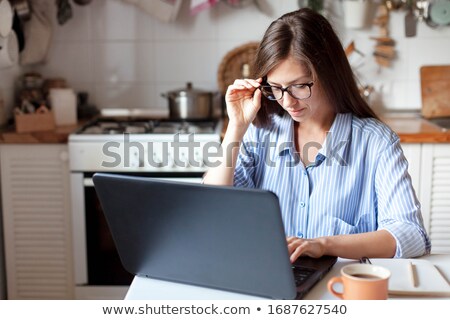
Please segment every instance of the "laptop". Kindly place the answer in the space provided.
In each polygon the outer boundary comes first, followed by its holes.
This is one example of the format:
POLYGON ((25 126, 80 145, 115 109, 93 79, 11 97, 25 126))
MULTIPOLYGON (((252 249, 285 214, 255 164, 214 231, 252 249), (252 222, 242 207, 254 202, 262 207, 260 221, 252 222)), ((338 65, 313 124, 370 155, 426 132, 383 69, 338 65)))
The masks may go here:
POLYGON ((336 257, 326 256, 318 259, 302 257, 292 265, 289 258, 278 198, 270 191, 169 181, 125 175, 97 173, 93 177, 94 185, 122 263, 125 269, 133 275, 223 290, 274 299, 300 299, 328 272, 336 261, 336 257))

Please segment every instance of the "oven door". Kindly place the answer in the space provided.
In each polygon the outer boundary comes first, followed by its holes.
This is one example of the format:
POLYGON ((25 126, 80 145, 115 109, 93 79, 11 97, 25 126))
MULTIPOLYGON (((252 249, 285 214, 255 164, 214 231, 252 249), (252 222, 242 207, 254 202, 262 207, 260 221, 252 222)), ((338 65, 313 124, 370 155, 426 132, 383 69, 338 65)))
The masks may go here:
MULTIPOLYGON (((71 173, 73 237, 74 245, 74 260, 75 282, 76 286, 128 286, 134 277, 123 268, 111 235, 92 181, 93 173, 71 173)), ((138 176, 146 176, 177 181, 200 183, 201 179, 202 173, 192 173, 181 175, 178 173, 161 175, 156 173, 148 174, 139 173, 138 176)), ((129 175, 131 173, 123 173, 129 175)))

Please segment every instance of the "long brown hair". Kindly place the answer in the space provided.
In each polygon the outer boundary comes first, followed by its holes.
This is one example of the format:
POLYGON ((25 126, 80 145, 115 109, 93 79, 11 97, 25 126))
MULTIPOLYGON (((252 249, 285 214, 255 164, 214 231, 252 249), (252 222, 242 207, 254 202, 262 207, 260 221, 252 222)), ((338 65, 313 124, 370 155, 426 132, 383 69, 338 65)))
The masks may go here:
MULTIPOLYGON (((379 119, 359 93, 355 78, 339 38, 326 18, 310 9, 304 8, 293 12, 288 13, 273 21, 265 33, 257 51, 253 70, 255 78, 265 78, 270 71, 291 55, 298 61, 306 66, 316 80, 318 79, 328 99, 333 106, 336 113, 351 113, 362 118, 372 117, 379 119)), ((276 101, 271 101, 263 97, 261 107, 254 122, 258 126, 263 127, 270 124, 270 115, 275 114, 281 114, 285 112, 276 101)))

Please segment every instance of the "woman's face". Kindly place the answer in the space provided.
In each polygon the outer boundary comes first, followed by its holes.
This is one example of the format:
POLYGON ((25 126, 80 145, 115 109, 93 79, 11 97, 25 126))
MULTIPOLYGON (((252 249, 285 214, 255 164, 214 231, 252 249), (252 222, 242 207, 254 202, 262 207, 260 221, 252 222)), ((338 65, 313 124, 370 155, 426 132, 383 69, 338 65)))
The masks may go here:
POLYGON ((323 113, 327 113, 329 109, 322 94, 319 82, 314 80, 310 71, 301 63, 300 63, 290 56, 267 74, 267 82, 269 85, 281 87, 285 88, 290 85, 295 84, 307 84, 312 82, 314 83, 311 89, 311 97, 301 100, 299 100, 293 97, 286 91, 284 93, 282 99, 277 100, 281 107, 286 110, 295 121, 300 122, 316 117, 323 116, 323 113))

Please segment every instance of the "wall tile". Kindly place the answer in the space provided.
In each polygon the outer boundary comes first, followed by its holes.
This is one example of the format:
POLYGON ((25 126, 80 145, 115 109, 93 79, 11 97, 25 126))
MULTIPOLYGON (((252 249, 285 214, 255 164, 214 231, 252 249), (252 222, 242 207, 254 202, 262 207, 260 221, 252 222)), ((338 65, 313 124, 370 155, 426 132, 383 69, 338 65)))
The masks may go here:
POLYGON ((72 82, 92 82, 94 74, 92 68, 92 56, 91 45, 88 43, 82 43, 72 42, 70 43, 53 43, 50 49, 46 63, 38 66, 35 69, 43 74, 44 77, 65 77, 69 84, 72 82))
POLYGON ((155 42, 155 49, 156 74, 158 82, 173 82, 177 80, 184 82, 190 81, 195 82, 201 81, 208 82, 213 82, 216 77, 217 69, 216 59, 217 55, 217 48, 215 43, 203 41, 182 42, 176 41, 174 42, 155 42))
POLYGON ((404 80, 394 80, 390 81, 382 80, 384 81, 377 80, 372 84, 376 90, 371 96, 371 105, 375 111, 380 111, 388 109, 391 110, 419 110, 421 107, 421 99, 420 84, 418 81, 404 80))
POLYGON ((445 38, 420 38, 413 42, 415 43, 410 43, 409 51, 413 57, 409 62, 409 68, 408 78, 415 79, 419 79, 420 71, 420 66, 431 65, 450 64, 450 37, 445 38))
POLYGON ((136 92, 136 86, 133 84, 116 84, 112 85, 95 85, 95 99, 97 104, 99 108, 133 108, 137 105, 136 92))
POLYGON ((155 91, 155 85, 148 83, 144 83, 146 84, 139 84, 135 86, 135 96, 136 94, 134 108, 155 109, 161 109, 156 102, 157 101, 155 91))
POLYGON ((269 25, 273 18, 266 15, 258 10, 255 5, 250 5, 246 7, 238 9, 234 8, 220 2, 220 10, 213 11, 213 15, 218 26, 218 34, 217 36, 221 41, 226 40, 234 40, 238 39, 243 42, 244 42, 256 39, 261 39, 266 29, 269 25))
POLYGON ((126 82, 132 82, 151 81, 156 79, 153 66, 154 64, 153 45, 150 43, 145 43, 126 41, 128 42, 113 42, 101 43, 94 45, 94 56, 95 80, 98 83, 107 82, 111 83, 126 82))
POLYGON ((92 2, 92 12, 91 16, 92 34, 94 40, 134 40, 138 38, 139 31, 137 21, 138 9, 134 6, 118 0, 98 0, 92 2))

